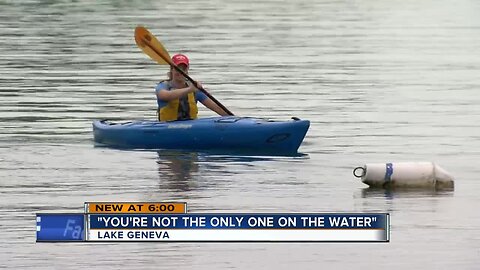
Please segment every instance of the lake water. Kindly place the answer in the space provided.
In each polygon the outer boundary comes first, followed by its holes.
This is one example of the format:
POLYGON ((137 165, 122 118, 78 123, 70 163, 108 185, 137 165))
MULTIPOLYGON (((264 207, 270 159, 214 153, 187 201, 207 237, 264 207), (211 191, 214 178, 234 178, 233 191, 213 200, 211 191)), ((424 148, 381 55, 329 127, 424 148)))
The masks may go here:
MULTIPOLYGON (((334 267, 338 269, 478 269, 480 262, 480 166, 480 2, 472 0, 402 1, 248 1, 0 1, 0 225, 1 231, 0 266, 21 269, 79 269, 84 267, 110 269, 314 269, 334 267), (391 242, 381 244, 203 244, 183 243, 79 244, 35 243, 35 212, 81 212, 84 201, 187 201, 190 212, 387 212, 391 214, 391 242), (93 147, 91 123, 94 119, 156 119, 156 105, 153 88, 169 69, 153 62, 136 47, 133 37, 134 27, 140 24, 145 26, 161 40, 170 53, 186 53, 191 59, 190 74, 236 115, 286 119, 294 116, 311 121, 311 127, 300 150, 302 157, 263 157, 247 158, 178 152, 124 151, 93 147), (410 191, 370 190, 351 174, 353 168, 368 162, 434 161, 455 176, 455 189, 451 191, 418 190, 410 191)), ((213 116, 212 112, 202 108, 201 116, 213 116)))

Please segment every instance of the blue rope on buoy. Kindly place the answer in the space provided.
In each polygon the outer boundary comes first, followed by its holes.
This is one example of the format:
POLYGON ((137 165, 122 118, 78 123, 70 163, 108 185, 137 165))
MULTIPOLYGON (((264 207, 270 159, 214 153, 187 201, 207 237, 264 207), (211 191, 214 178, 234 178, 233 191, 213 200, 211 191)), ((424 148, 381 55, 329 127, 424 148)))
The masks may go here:
POLYGON ((391 177, 393 173, 393 164, 391 163, 386 163, 386 173, 384 178, 385 182, 389 182, 391 181, 391 177))

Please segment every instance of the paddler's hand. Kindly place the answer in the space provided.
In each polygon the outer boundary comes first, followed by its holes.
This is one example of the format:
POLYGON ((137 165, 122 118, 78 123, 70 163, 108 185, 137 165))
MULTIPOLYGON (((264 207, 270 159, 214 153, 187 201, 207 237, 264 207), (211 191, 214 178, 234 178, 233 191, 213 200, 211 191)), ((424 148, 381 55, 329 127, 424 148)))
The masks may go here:
POLYGON ((193 85, 191 82, 189 82, 187 83, 189 87, 191 92, 197 91, 198 89, 203 88, 200 82, 196 81, 195 81, 193 85))

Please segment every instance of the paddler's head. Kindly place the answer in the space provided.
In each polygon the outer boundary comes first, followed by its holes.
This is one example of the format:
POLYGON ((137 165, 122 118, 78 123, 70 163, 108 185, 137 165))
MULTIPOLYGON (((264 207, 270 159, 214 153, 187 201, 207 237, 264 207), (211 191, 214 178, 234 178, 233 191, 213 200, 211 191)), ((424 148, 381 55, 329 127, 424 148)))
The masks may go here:
MULTIPOLYGON (((188 75, 189 64, 189 60, 187 56, 183 54, 175 54, 172 58, 172 62, 188 75)), ((178 83, 181 83, 185 81, 185 79, 183 75, 174 68, 170 68, 171 76, 172 81, 174 81, 178 83)))

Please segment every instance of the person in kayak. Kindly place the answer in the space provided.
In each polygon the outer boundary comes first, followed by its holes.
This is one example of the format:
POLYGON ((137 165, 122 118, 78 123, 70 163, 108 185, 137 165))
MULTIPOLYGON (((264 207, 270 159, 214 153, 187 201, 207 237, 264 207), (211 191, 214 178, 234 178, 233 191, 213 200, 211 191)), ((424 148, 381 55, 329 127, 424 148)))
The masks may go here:
MULTIPOLYGON (((166 121, 185 120, 196 119, 198 116, 198 112, 197 101, 199 101, 208 108, 213 111, 222 116, 229 115, 202 92, 197 90, 202 87, 200 83, 196 82, 196 86, 186 81, 186 78, 179 72, 175 69, 171 67, 169 74, 169 79, 160 82, 155 88, 155 92, 157 97, 158 111, 158 121, 166 121)), ((189 66, 189 59, 184 54, 177 54, 172 57, 172 62, 176 65, 183 71, 188 74, 189 66)))

